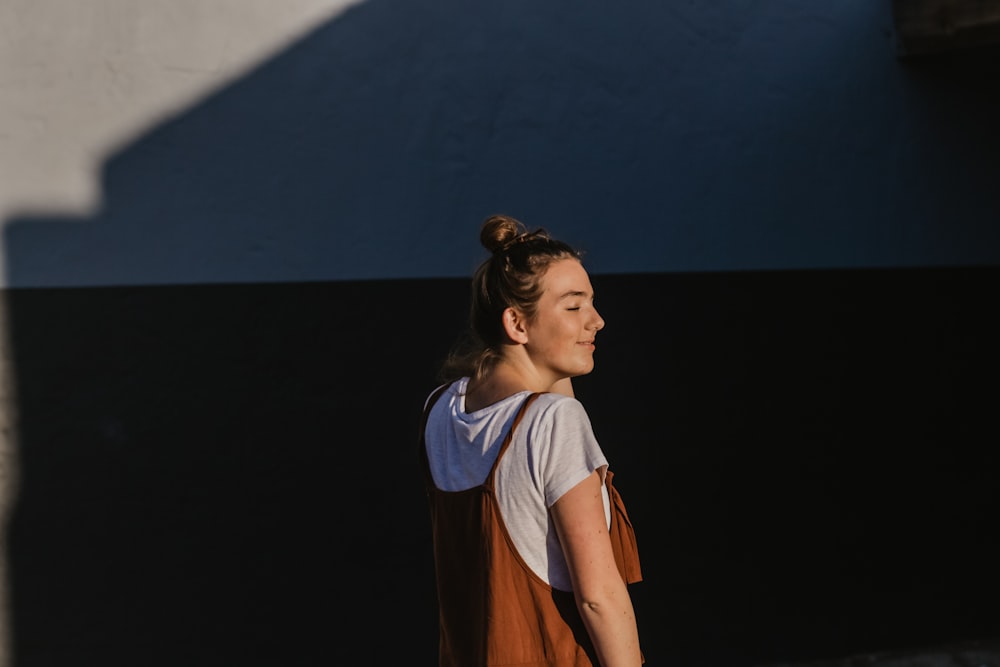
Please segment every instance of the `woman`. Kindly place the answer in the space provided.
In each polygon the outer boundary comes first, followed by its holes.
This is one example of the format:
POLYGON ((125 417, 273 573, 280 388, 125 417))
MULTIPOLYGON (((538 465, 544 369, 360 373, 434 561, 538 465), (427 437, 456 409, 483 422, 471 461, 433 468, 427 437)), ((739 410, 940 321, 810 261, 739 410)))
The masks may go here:
POLYGON ((480 239, 491 255, 474 274, 468 336, 443 365, 443 384, 426 401, 420 451, 431 511, 440 624, 440 665, 468 667, 483 665, 635 667, 643 662, 632 603, 626 585, 641 579, 634 534, 585 410, 573 396, 571 378, 592 371, 595 337, 605 324, 594 306, 592 286, 577 251, 540 230, 529 232, 514 218, 494 215, 483 222, 480 239))

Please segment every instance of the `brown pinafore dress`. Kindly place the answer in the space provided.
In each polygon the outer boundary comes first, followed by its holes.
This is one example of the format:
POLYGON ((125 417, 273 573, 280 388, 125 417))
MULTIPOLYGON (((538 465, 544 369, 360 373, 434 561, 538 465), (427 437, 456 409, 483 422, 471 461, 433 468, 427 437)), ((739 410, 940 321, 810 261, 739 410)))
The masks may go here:
MULTIPOLYGON (((531 571, 515 549, 500 513, 494 486, 495 471, 512 440, 512 434, 538 393, 529 395, 518 411, 490 471, 482 485, 461 491, 449 492, 438 489, 433 483, 424 439, 427 417, 431 408, 448 385, 437 390, 428 401, 421 421, 419 453, 430 505, 439 612, 439 666, 448 667, 518 666, 523 667, 587 667, 598 664, 587 632, 580 617, 572 593, 554 589, 531 571)), ((642 580, 634 532, 623 503, 612 483, 612 472, 606 472, 606 483, 611 501, 611 537, 616 563, 626 584, 642 580)))

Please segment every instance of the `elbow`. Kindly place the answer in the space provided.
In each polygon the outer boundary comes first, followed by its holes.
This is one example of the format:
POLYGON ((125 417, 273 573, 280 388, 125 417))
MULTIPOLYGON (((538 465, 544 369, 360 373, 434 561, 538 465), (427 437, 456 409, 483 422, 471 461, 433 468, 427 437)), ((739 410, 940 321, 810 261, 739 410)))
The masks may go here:
POLYGON ((624 604, 619 596, 608 593, 596 595, 582 595, 578 597, 577 604, 580 612, 584 617, 597 618, 605 618, 622 613, 628 615, 629 604, 624 604))

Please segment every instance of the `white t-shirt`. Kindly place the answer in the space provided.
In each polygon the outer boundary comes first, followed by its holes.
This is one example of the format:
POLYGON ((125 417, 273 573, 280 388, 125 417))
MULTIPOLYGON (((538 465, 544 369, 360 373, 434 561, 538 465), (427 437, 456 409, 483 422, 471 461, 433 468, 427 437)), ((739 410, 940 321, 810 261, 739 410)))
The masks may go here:
MULTIPOLYGON (((495 484, 501 517, 520 556, 537 576, 558 590, 572 590, 568 569, 548 510, 561 496, 596 470, 603 474, 608 463, 594 435, 588 415, 580 402, 574 398, 554 393, 541 394, 528 409, 517 428, 510 446, 496 469, 495 484)), ((483 484, 516 413, 530 392, 521 392, 470 414, 465 411, 465 393, 469 378, 464 378, 451 385, 434 405, 428 417, 425 438, 432 477, 436 486, 443 491, 459 491, 483 484)), ((602 486, 606 519, 610 527, 610 506, 606 487, 602 486)))

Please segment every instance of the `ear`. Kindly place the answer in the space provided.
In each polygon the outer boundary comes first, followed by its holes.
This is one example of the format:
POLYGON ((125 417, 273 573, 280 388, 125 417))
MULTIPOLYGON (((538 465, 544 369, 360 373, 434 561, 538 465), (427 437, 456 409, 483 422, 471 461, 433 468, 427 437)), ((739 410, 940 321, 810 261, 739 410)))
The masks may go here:
POLYGON ((527 342, 528 338, 526 329, 524 316, 512 307, 508 307, 504 311, 502 315, 503 326, 509 339, 516 343, 522 344, 527 342))

